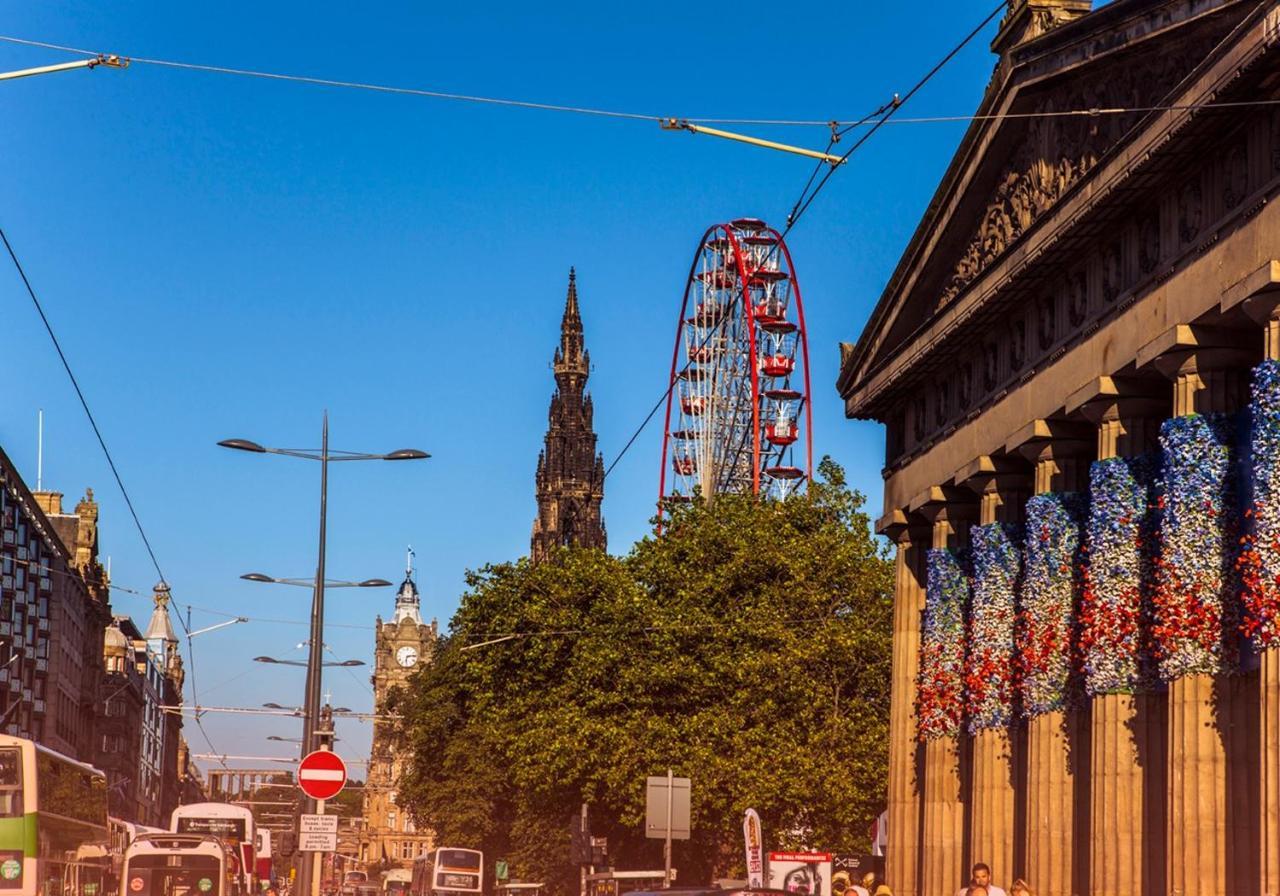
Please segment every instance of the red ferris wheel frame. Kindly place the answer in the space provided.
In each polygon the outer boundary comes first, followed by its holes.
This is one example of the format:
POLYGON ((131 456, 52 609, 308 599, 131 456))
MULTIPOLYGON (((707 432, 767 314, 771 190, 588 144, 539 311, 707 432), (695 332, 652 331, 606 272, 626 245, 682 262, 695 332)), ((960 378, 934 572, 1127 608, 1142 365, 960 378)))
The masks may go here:
POLYGON ((693 257, 678 320, 667 395, 659 489, 659 518, 667 501, 690 499, 690 493, 667 494, 669 471, 675 488, 699 475, 704 494, 727 491, 756 494, 785 495, 812 477, 812 420, 808 405, 811 394, 807 334, 801 290, 783 235, 760 220, 745 218, 707 228, 693 257), (730 421, 702 422, 710 391, 712 399, 727 389, 736 392, 734 409, 719 413, 730 421), (784 406, 791 414, 790 441, 778 446, 775 428, 761 420, 772 401, 780 423, 785 423, 784 406), (794 457, 800 414, 804 416, 803 468, 780 461, 794 457), (788 351, 765 357, 760 350, 763 341, 789 345, 788 351), (674 408, 683 423, 695 422, 697 431, 671 429, 674 408), (707 443, 681 454, 675 448, 676 441, 707 443), (792 377, 800 367, 803 393, 792 388, 792 377), (691 381, 701 390, 692 399, 683 391, 691 381), (716 362, 709 373, 702 368, 709 356, 716 362), (748 386, 750 395, 748 421, 744 404, 748 386), (737 445, 732 461, 725 462, 734 441, 737 445), (749 437, 751 450, 745 459, 743 447, 749 437), (700 462, 705 472, 694 473, 700 462), (788 318, 794 308, 795 322, 788 318))

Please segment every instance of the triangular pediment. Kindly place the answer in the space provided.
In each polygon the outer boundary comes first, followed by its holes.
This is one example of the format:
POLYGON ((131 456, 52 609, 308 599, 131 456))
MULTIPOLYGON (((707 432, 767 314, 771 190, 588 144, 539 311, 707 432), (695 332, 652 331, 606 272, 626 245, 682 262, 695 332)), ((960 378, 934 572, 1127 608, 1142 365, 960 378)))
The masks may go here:
POLYGON ((1152 117, 1152 107, 1164 106, 1252 6, 1238 0, 1196 3, 1167 0, 1119 0, 1006 50, 998 62, 990 86, 939 187, 856 346, 845 346, 839 386, 844 396, 909 346, 917 334, 953 305, 1002 259, 1018 252, 1026 236, 1052 219, 1065 198, 1089 187, 1090 178, 1102 162, 1119 152, 1152 117))

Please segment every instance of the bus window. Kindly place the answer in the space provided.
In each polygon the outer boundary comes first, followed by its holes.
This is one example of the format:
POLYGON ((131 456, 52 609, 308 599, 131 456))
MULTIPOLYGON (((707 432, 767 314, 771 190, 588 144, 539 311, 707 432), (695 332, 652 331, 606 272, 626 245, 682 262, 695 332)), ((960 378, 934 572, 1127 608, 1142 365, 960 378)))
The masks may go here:
POLYGON ((2 748, 0 752, 0 817, 19 817, 23 814, 21 778, 21 751, 16 748, 2 748))

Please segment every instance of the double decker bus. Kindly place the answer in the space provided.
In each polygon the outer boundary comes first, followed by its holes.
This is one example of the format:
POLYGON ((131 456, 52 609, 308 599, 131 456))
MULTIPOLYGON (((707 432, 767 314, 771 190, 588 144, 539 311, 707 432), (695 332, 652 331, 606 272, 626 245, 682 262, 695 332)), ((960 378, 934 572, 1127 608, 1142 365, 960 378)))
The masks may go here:
POLYGON ((25 738, 0 734, 0 896, 105 896, 111 868, 107 822, 107 785, 104 773, 25 738))
POLYGON ((484 893, 484 853, 478 850, 448 847, 439 847, 417 858, 414 862, 410 888, 412 896, 471 896, 484 893))
POLYGON ((212 835, 153 832, 138 835, 126 850, 121 875, 121 893, 131 896, 245 896, 239 861, 229 844, 212 835))
POLYGON ((224 803, 209 802, 179 806, 172 813, 170 830, 175 833, 202 834, 218 838, 231 847, 238 860, 242 879, 241 884, 247 893, 257 891, 255 852, 257 832, 253 814, 248 807, 224 803))

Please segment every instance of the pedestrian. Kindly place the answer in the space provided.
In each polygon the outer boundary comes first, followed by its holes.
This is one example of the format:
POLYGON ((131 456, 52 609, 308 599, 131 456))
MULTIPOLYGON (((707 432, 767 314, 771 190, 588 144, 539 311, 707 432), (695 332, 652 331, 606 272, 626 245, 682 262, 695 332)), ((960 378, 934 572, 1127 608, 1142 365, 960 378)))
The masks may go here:
POLYGON ((1018 879, 1011 885, 1010 892, 1011 896, 1035 896, 1026 881, 1022 879, 1018 879))
POLYGON ((974 887, 982 888, 979 896, 1009 896, 1003 889, 991 883, 991 867, 984 862, 978 862, 972 866, 970 879, 967 887, 963 887, 958 890, 956 896, 974 896, 973 891, 974 887))
POLYGON ((894 896, 890 888, 887 884, 880 884, 874 892, 873 896, 894 896))
POLYGON ((967 888, 966 892, 966 896, 990 896, 989 889, 988 887, 981 885, 974 884, 967 888))

